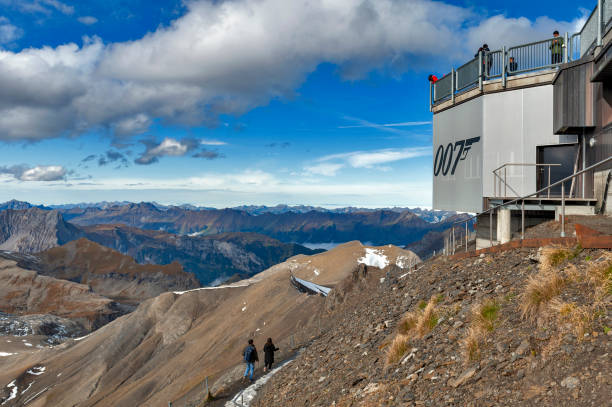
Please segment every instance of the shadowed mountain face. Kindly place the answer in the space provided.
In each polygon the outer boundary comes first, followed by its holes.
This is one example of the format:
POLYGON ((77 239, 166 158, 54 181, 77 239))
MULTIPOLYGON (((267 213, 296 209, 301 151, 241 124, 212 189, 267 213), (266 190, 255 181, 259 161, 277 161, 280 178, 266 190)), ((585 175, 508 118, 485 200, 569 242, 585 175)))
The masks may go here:
POLYGON ((284 243, 266 236, 252 233, 230 233, 199 237, 193 237, 135 228, 122 225, 97 225, 83 228, 87 238, 100 244, 117 250, 132 257, 139 263, 167 264, 177 260, 186 271, 193 273, 203 285, 221 282, 235 274, 249 276, 262 271, 297 254, 312 254, 317 252, 296 244, 284 243))
MULTIPOLYGON (((186 236, 157 231, 139 229, 122 225, 106 225, 79 227, 65 221, 59 211, 31 208, 23 210, 8 210, 0 211, 0 249, 22 253, 38 253, 83 237, 134 258, 137 263, 167 265, 176 262, 180 264, 186 272, 193 273, 201 284, 205 285, 221 281, 234 275, 249 276, 259 272, 296 254, 312 254, 318 252, 293 243, 284 243, 269 237, 252 233, 231 233, 207 236, 186 236)), ((53 267, 62 267, 62 261, 66 260, 70 263, 76 260, 70 257, 80 249, 87 251, 85 245, 67 247, 62 256, 60 251, 50 252, 45 259, 53 267), (56 262, 57 258, 63 258, 60 264, 56 262)), ((115 265, 127 261, 116 258, 115 254, 108 254, 109 257, 95 257, 100 253, 96 251, 93 257, 101 262, 100 270, 110 270, 109 265, 115 265)), ((58 269, 42 269, 46 273, 57 273, 58 269)), ((76 259, 81 266, 86 260, 87 256, 76 259)), ((163 287, 170 288, 164 282, 163 287)), ((176 268, 177 264, 167 269, 176 268)), ((114 292, 121 296, 120 291, 114 292)))
POLYGON ((263 234, 285 242, 311 243, 344 242, 354 240, 376 244, 390 244, 404 245, 419 240, 429 231, 447 229, 447 222, 430 223, 409 210, 376 210, 356 212, 341 212, 314 210, 307 212, 260 212, 256 216, 244 210, 231 209, 213 210, 194 210, 178 207, 160 207, 150 203, 140 203, 105 207, 73 208, 62 212, 66 218, 78 225, 111 224, 123 224, 144 229, 157 230, 187 235, 209 235, 227 232, 251 232, 263 234))
POLYGON ((22 253, 36 253, 65 243, 83 236, 81 230, 70 223, 65 222, 61 214, 57 211, 45 210, 37 208, 30 208, 22 210, 15 210, 9 209, 0 211, 0 250, 14 251, 22 253))

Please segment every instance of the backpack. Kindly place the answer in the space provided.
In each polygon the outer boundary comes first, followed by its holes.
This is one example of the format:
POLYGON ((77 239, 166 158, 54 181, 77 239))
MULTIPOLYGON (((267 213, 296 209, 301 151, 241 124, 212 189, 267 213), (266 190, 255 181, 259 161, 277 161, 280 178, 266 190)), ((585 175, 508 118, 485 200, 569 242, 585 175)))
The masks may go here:
POLYGON ((244 351, 244 362, 248 363, 252 363, 254 360, 254 347, 249 345, 249 346, 246 347, 244 351))

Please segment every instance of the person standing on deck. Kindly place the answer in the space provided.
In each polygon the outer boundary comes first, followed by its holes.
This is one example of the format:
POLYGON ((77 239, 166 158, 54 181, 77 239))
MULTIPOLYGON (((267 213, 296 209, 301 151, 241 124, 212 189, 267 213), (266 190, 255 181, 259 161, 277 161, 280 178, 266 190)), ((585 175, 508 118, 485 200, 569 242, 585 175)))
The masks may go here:
POLYGON ((553 38, 549 47, 551 51, 551 62, 553 65, 563 63, 563 55, 564 39, 560 36, 558 31, 554 31, 553 38))

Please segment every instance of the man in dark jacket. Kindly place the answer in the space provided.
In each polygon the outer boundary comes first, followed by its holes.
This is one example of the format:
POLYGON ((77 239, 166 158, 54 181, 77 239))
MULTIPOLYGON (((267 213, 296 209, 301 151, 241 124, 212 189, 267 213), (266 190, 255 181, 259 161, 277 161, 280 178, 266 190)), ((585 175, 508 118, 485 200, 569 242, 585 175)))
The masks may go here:
POLYGON ((560 37, 559 32, 555 30, 553 34, 553 38, 549 47, 551 51, 551 60, 552 64, 559 64, 563 62, 563 58, 564 38, 560 37))
POLYGON ((258 357, 257 351, 255 347, 252 339, 249 339, 247 347, 243 350, 243 359, 246 364, 246 368, 245 370, 244 377, 245 379, 248 375, 251 382, 254 380, 254 363, 259 360, 258 357))
POLYGON ((265 359, 264 372, 267 370, 271 370, 272 369, 272 365, 274 362, 274 352, 279 350, 273 343, 271 338, 268 338, 266 343, 264 346, 265 359))

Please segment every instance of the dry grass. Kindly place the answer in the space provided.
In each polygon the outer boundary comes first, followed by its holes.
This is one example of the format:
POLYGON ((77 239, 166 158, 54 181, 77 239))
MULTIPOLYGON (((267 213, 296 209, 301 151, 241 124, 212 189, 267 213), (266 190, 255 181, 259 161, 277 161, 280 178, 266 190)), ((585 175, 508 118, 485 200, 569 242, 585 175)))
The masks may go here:
POLYGON ((596 300, 601 300, 605 297, 612 294, 612 254, 606 253, 601 261, 598 261, 590 265, 587 270, 587 277, 589 282, 595 289, 595 293, 596 300))
POLYGON ((494 330, 498 319, 500 309, 500 305, 498 301, 494 299, 489 299, 473 308, 472 311, 472 324, 476 327, 482 330, 490 332, 494 330))
POLYGON ((564 278, 557 272, 553 270, 542 271, 535 275, 528 278, 521 300, 520 308, 522 317, 526 319, 535 319, 544 309, 548 302, 560 293, 565 284, 564 278))
POLYGON ((598 311, 592 306, 584 305, 580 306, 573 302, 566 302, 559 299, 556 299, 550 302, 550 308, 556 315, 559 325, 568 324, 576 336, 578 340, 582 340, 586 332, 590 331, 598 311))
POLYGON ((422 301, 417 305, 417 309, 404 315, 397 328, 398 333, 387 350, 387 357, 386 361, 387 365, 397 363, 403 356, 406 352, 411 338, 416 337, 421 338, 432 330, 438 323, 438 312, 436 307, 437 299, 433 296, 428 302, 422 301))
POLYGON ((480 359, 481 353, 480 344, 483 339, 485 335, 485 331, 478 327, 470 327, 467 332, 466 337, 462 339, 460 343, 463 353, 464 359, 466 363, 480 359))
POLYGON ((388 349, 387 352, 386 364, 389 365, 393 364, 398 363, 408 350, 410 339, 411 338, 407 335, 398 334, 394 339, 391 345, 388 349))

